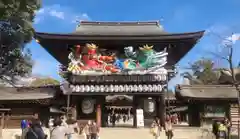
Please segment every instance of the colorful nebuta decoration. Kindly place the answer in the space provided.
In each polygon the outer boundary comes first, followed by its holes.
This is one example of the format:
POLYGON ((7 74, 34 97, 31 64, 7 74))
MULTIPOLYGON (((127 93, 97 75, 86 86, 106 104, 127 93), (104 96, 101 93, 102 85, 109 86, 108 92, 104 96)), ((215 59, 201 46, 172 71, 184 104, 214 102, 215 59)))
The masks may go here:
POLYGON ((74 74, 102 74, 119 73, 140 74, 138 73, 145 74, 150 73, 159 72, 164 70, 163 66, 167 63, 167 58, 166 58, 168 53, 165 51, 159 52, 155 52, 157 51, 153 50, 153 46, 144 45, 144 46, 139 48, 139 50, 135 51, 134 50, 132 46, 125 47, 124 50, 125 58, 120 58, 115 55, 116 54, 110 55, 101 55, 98 51, 98 47, 94 44, 86 44, 86 45, 82 50, 84 49, 86 51, 82 52, 80 50, 81 46, 77 45, 76 50, 71 52, 69 55, 70 62, 68 67, 68 71, 72 72, 74 74))
POLYGON ((68 58, 70 61, 70 63, 68 65, 68 71, 69 71, 75 74, 80 73, 81 69, 82 71, 81 67, 85 65, 82 63, 81 57, 82 59, 80 52, 80 45, 77 45, 76 47, 76 51, 72 50, 73 51, 69 54, 68 58))
POLYGON ((132 71, 130 72, 135 72, 136 70, 141 71, 145 70, 144 71, 144 73, 154 72, 158 72, 159 70, 163 70, 163 65, 164 67, 167 62, 167 57, 168 53, 165 50, 161 52, 157 52, 153 50, 153 46, 144 45, 144 46, 139 48, 139 51, 136 52, 134 51, 132 46, 126 47, 124 48, 126 57, 128 57, 125 61, 122 60, 124 67, 123 69, 127 69, 132 71))
MULTIPOLYGON (((72 61, 69 63, 69 67, 68 70, 73 73, 75 74, 94 73, 114 73, 119 72, 119 69, 112 64, 115 59, 114 56, 102 56, 102 55, 97 53, 97 49, 98 47, 94 44, 86 44, 86 47, 85 47, 87 51, 86 54, 81 54, 79 51, 75 51, 79 53, 75 54, 75 58, 73 55, 73 53, 70 53, 69 58, 72 61)), ((78 50, 78 48, 76 49, 78 50)))

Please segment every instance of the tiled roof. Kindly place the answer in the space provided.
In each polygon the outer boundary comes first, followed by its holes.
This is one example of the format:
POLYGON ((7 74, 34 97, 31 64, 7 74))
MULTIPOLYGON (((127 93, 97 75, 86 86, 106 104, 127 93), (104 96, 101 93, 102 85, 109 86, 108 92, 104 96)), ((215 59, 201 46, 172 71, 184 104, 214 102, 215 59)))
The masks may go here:
POLYGON ((236 87, 234 87, 230 85, 180 85, 176 87, 176 96, 184 98, 193 98, 210 99, 236 99, 238 95, 236 94, 238 94, 235 88, 236 87))
POLYGON ((160 25, 158 21, 146 22, 94 22, 84 21, 80 23, 80 24, 77 28, 75 33, 72 34, 85 35, 130 35, 128 36, 137 35, 160 35, 165 34, 167 33, 163 31, 163 27, 160 25))
POLYGON ((9 87, 0 87, 0 100, 27 100, 44 99, 53 98, 56 92, 56 86, 45 86, 43 87, 9 87))

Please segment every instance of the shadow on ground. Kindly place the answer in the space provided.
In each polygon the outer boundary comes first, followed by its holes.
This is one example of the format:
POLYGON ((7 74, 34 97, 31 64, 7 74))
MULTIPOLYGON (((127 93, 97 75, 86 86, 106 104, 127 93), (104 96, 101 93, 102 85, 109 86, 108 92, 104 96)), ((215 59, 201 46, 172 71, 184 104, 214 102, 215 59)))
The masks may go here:
POLYGON ((238 139, 238 136, 236 135, 231 135, 231 138, 229 139, 238 139))

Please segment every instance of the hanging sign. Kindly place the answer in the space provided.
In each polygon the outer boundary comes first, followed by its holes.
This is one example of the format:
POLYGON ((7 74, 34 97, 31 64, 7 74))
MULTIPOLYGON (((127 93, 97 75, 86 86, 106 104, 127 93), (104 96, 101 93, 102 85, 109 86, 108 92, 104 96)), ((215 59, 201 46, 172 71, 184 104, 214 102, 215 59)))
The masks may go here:
POLYGON ((82 112, 85 114, 90 114, 94 111, 94 107, 95 101, 94 99, 84 99, 82 102, 82 112))
POLYGON ((144 102, 144 111, 151 113, 153 113, 155 110, 155 104, 154 100, 150 99, 145 99, 144 102))

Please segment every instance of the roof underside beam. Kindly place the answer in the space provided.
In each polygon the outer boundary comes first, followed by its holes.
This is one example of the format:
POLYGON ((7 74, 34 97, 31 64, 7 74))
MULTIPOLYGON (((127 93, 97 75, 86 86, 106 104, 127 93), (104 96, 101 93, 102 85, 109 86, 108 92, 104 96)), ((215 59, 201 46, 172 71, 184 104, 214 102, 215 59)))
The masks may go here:
POLYGON ((187 52, 191 50, 192 46, 196 43, 196 40, 186 40, 167 42, 157 42, 159 43, 148 41, 150 42, 144 42, 124 41, 94 41, 96 42, 89 41, 85 41, 77 43, 77 41, 75 42, 71 41, 67 42, 65 42, 62 40, 56 41, 58 40, 54 41, 50 41, 52 42, 44 41, 40 42, 40 43, 55 59, 61 63, 61 64, 66 65, 68 64, 68 55, 70 52, 70 48, 77 44, 81 45, 85 45, 87 43, 95 43, 101 47, 102 48, 111 49, 121 51, 123 52, 123 47, 127 46, 131 46, 136 47, 146 44, 156 46, 153 48, 157 51, 161 51, 165 49, 163 48, 168 48, 168 53, 169 53, 168 57, 168 61, 167 65, 175 65, 187 52))

